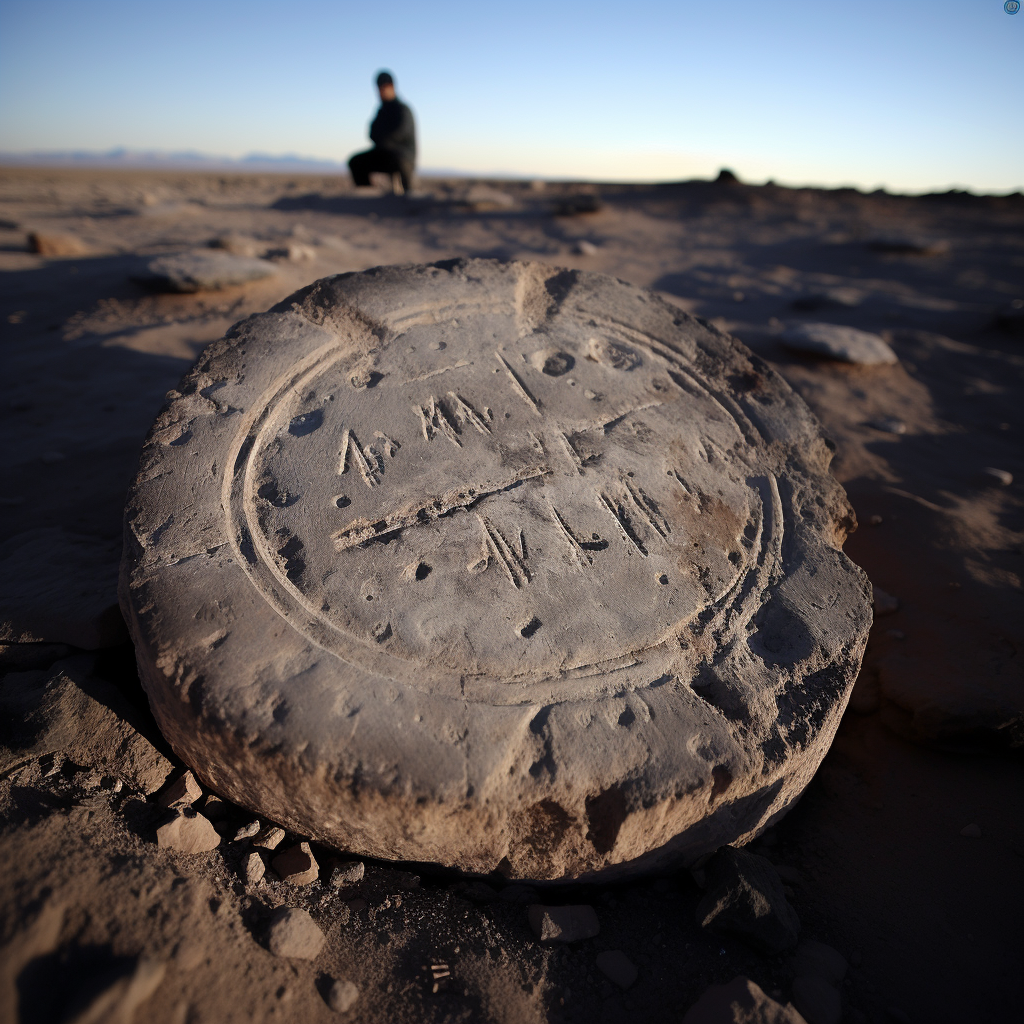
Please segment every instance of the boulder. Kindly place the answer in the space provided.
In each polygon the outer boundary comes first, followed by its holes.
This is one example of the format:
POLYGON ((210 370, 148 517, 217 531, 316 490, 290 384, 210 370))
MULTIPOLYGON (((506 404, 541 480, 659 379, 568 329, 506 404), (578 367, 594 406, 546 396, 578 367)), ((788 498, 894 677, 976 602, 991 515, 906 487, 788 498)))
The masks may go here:
POLYGON ((697 923, 716 933, 735 935, 767 954, 776 954, 796 945, 800 924, 796 913, 787 901, 781 880, 770 862, 765 857, 725 846, 706 865, 707 892, 696 908, 697 923))
POLYGON ((806 323, 789 327, 781 333, 780 340, 789 349, 827 359, 863 365, 892 364, 898 362, 898 357, 885 341, 878 335, 849 327, 826 323, 806 323))
POLYGON ((806 406, 773 371, 739 343, 653 295, 607 276, 523 263, 473 259, 328 277, 237 327, 207 350, 169 399, 146 443, 128 500, 121 594, 154 715, 175 750, 208 788, 301 836, 362 856, 433 862, 510 879, 611 878, 697 860, 725 844, 747 842, 796 801, 828 749, 860 665, 871 617, 868 580, 840 551, 854 516, 828 468, 832 453, 806 406))

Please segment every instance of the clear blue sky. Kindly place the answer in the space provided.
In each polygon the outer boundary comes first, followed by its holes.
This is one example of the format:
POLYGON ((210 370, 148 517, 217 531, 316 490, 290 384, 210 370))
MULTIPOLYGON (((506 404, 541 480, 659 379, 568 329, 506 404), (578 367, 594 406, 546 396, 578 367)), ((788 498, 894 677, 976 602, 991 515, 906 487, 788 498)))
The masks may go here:
POLYGON ((707 176, 725 164, 748 179, 920 190, 956 186, 1004 192, 1024 186, 1024 12, 1009 17, 999 0, 872 0, 754 3, 676 0, 487 3, 458 0, 329 2, 321 0, 0 0, 0 150, 191 149, 236 157, 253 151, 343 159, 361 145, 376 102, 371 80, 380 67, 390 68, 419 122, 422 166, 532 175, 634 180, 707 176))

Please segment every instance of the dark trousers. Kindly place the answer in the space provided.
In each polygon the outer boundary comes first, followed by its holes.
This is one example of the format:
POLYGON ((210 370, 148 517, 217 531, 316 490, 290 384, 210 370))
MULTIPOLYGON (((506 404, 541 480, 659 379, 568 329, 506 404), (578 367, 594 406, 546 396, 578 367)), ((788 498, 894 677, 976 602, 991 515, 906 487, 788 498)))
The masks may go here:
POLYGON ((348 162, 355 186, 366 186, 370 184, 370 174, 376 172, 384 173, 389 175, 397 173, 401 176, 401 183, 404 191, 409 192, 413 171, 413 164, 402 159, 390 150, 375 147, 370 150, 355 154, 348 162))

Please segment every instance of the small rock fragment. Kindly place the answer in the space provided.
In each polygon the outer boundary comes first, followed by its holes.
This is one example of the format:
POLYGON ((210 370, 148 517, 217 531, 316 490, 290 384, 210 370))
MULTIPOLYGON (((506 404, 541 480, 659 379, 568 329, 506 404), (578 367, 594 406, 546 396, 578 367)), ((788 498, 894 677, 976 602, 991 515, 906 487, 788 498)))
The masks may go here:
POLYGON ((979 486, 994 486, 1005 487, 1010 486, 1013 482, 1013 475, 1009 472, 1005 470, 993 467, 985 467, 976 474, 975 481, 979 486))
POLYGON ((597 245, 585 239, 580 239, 574 245, 573 250, 576 254, 588 256, 597 254, 600 251, 597 245))
POLYGON ((982 831, 980 827, 977 823, 971 823, 960 830, 960 835, 965 837, 974 838, 982 838, 982 831))
POLYGON ((233 842, 239 842, 245 839, 251 838, 258 835, 261 827, 258 819, 257 819, 243 826, 237 830, 233 838, 233 842))
POLYGON ((255 851, 251 851, 246 858, 244 862, 244 873, 247 886, 255 886, 263 879, 266 869, 265 864, 260 854, 255 851))
POLYGON ((834 987, 822 978, 813 976, 802 976, 796 978, 793 984, 793 1002, 808 1024, 842 1024, 842 1006, 840 994, 834 987))
POLYGON ((600 931, 600 926, 596 913, 590 905, 581 905, 550 907, 538 904, 529 906, 528 916, 531 927, 540 942, 561 943, 570 943, 596 937, 600 931))
POLYGON ((795 945, 800 927, 799 919, 786 898, 780 878, 768 859, 725 845, 712 857, 705 868, 709 890, 697 906, 696 917, 698 924, 714 932, 737 935, 768 954, 776 954, 795 945))
POLYGON ((845 977, 848 967, 847 961, 837 950, 826 944, 810 940, 801 943, 794 954, 792 964, 795 976, 811 976, 820 978, 834 986, 838 986, 845 977))
POLYGON ((319 954, 325 942, 325 937, 308 912, 302 908, 279 907, 271 917, 267 930, 268 948, 274 955, 285 958, 313 960, 319 954))
POLYGON ((355 1005, 359 996, 359 989, 355 984, 346 979, 334 979, 328 989, 327 1002, 332 1010, 339 1013, 346 1013, 355 1005))
POLYGON ((876 616, 882 616, 894 613, 899 609, 900 603, 898 598, 889 594, 880 588, 873 585, 873 606, 876 616))
POLYGON ((211 851, 219 845, 221 838, 211 822, 200 814, 188 815, 178 813, 158 828, 156 832, 158 847, 173 849, 186 853, 199 853, 211 851))
POLYGON ((183 774, 173 781, 164 793, 160 796, 158 801, 160 805, 168 808, 179 809, 191 806, 195 802, 202 797, 202 790, 190 771, 186 770, 183 774))
POLYGON ((294 885, 308 885, 319 878, 319 868, 307 842, 303 842, 295 846, 291 847, 276 856, 272 862, 272 866, 282 880, 294 885))
POLYGON ((861 365, 893 364, 899 362, 896 354, 879 335, 839 325, 824 323, 806 323, 793 326, 782 332, 780 339, 785 346, 792 350, 829 359, 861 365))
POLYGON ((611 981, 623 989, 628 989, 634 982, 639 974, 637 969, 622 950, 611 950, 600 953, 596 958, 596 965, 611 981))
POLYGON ((267 825, 258 832, 253 840, 252 846, 264 848, 268 850, 274 850, 283 840, 285 836, 285 830, 277 826, 267 825))
POLYGON ((884 520, 882 516, 878 514, 873 514, 868 518, 868 522, 870 526, 877 526, 881 525, 884 520))
POLYGON ((44 256, 53 257, 71 257, 88 255, 90 251, 89 247, 79 238, 73 234, 62 232, 47 232, 33 231, 28 236, 29 247, 34 252, 44 256))
POLYGON ((329 883, 332 887, 337 888, 358 882, 363 879, 365 872, 364 863, 359 861, 337 863, 332 869, 330 876, 329 883))
POLYGON ((683 1018, 681 1024, 806 1024, 805 1018, 790 1004, 784 1006, 765 994, 757 984, 740 975, 727 984, 711 986, 690 1009, 683 1018))

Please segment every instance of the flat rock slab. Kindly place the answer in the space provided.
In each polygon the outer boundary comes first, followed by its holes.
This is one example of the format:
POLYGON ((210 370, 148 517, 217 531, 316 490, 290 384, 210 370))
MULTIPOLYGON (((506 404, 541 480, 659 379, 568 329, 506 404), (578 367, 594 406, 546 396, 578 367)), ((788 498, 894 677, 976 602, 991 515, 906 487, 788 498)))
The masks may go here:
POLYGON ((854 520, 845 495, 828 471, 831 453, 807 407, 775 373, 737 342, 642 290, 608 277, 532 264, 476 260, 387 268, 324 279, 238 326, 207 350, 170 399, 150 433, 127 505, 121 595, 154 714, 175 750, 214 791, 295 832, 360 854, 443 864, 523 878, 613 877, 695 859, 727 843, 743 843, 784 812, 802 792, 829 746, 858 670, 871 618, 868 580, 839 549, 854 520))
POLYGON ((207 290, 215 290, 243 284, 268 277, 276 273, 278 268, 268 261, 215 250, 201 250, 158 257, 149 262, 145 273, 136 276, 137 280, 152 287, 171 292, 190 293, 207 290))
POLYGON ((788 349, 829 359, 863 365, 893 364, 899 361, 897 355, 879 335, 844 326, 825 323, 806 323, 786 328, 779 337, 788 349))

